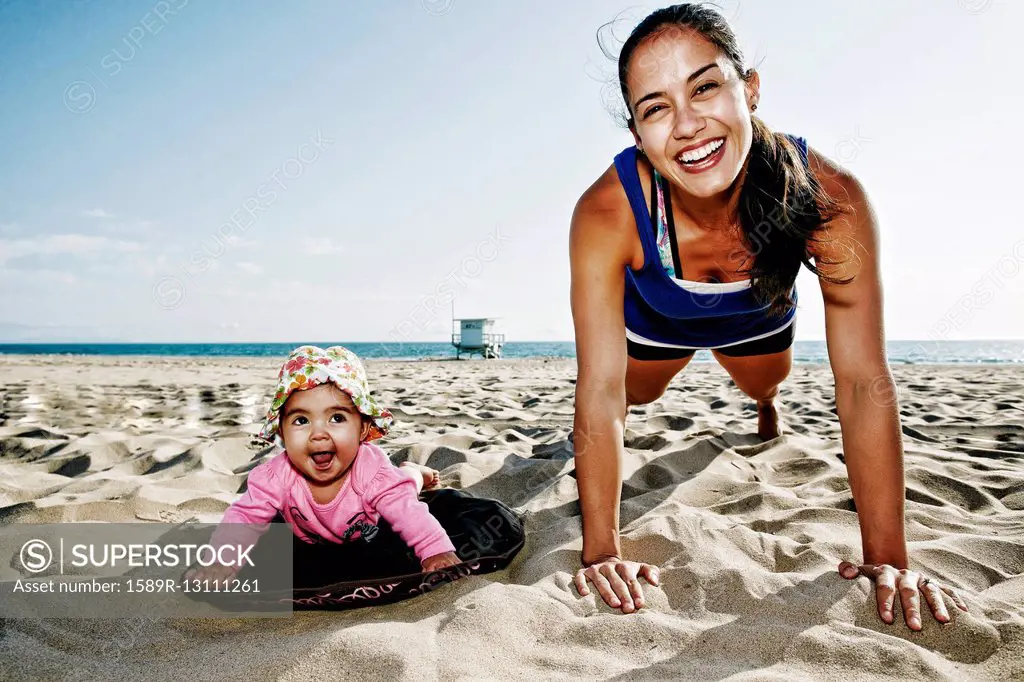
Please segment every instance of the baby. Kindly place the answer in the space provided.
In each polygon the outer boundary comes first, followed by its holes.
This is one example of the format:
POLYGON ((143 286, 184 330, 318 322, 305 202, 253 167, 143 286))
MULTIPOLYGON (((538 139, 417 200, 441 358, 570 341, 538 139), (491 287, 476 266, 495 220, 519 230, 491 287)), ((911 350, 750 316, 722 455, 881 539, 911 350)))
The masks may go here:
MULTIPOLYGON (((461 563, 445 530, 418 498, 420 489, 438 484, 438 471, 416 464, 393 465, 387 455, 370 441, 385 435, 394 419, 391 413, 379 405, 370 393, 365 371, 358 357, 346 348, 303 346, 292 351, 279 373, 277 390, 259 436, 277 442, 285 451, 250 471, 246 492, 226 512, 211 542, 228 544, 229 524, 268 524, 279 512, 298 537, 307 542, 343 542, 362 536, 372 537, 377 521, 382 517, 415 552, 424 571, 434 571, 461 563)), ((218 581, 230 579, 237 569, 216 564, 188 571, 186 579, 218 581)))

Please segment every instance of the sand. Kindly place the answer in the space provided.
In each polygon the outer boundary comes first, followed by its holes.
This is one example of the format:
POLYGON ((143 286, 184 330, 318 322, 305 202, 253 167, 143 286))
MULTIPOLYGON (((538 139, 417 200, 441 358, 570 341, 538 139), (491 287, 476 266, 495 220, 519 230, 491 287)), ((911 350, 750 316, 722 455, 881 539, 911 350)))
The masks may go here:
MULTIPOLYGON (((378 395, 397 415, 396 429, 381 445, 397 463, 408 459, 440 469, 443 484, 498 499, 526 513, 528 544, 506 570, 463 580, 397 605, 340 612, 303 612, 281 620, 7 620, 0 631, 0 679, 97 679, 280 680, 387 679, 700 679, 705 680, 1024 679, 1024 367, 896 366, 905 436, 908 534, 914 565, 960 589, 971 610, 943 627, 926 615, 921 633, 881 623, 867 580, 845 581, 835 571, 840 559, 859 559, 859 536, 843 464, 830 370, 823 366, 797 366, 783 388, 780 405, 789 433, 764 444, 756 437, 754 408, 717 365, 690 365, 657 403, 633 409, 627 424, 622 513, 624 551, 662 566, 662 587, 647 589, 648 608, 627 616, 609 608, 595 595, 579 598, 570 582, 579 562, 581 528, 568 434, 572 426, 575 362, 570 360, 366 362, 378 395)), ((0 419, 0 523, 217 520, 230 503, 261 450, 253 438, 267 403, 280 359, 223 359, 3 356, 0 419)))

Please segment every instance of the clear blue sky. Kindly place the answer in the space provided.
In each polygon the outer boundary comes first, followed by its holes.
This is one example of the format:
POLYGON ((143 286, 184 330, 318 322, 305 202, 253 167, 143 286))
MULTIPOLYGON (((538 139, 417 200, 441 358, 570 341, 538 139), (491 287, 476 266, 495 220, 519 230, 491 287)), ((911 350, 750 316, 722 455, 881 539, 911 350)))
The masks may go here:
MULTIPOLYGON (((596 0, 392 0, 388 2, 201 2, 197 1, 0 2, 0 340, 250 341, 448 339, 450 307, 425 311, 425 297, 455 298, 456 314, 501 316, 510 340, 572 340, 566 234, 575 200, 631 140, 605 106, 614 65, 603 57, 594 35, 599 26, 619 16, 619 39, 655 5, 596 0)), ((847 165, 865 183, 881 221, 888 338, 1024 338, 1024 232, 1020 212, 1022 90, 1017 72, 1024 61, 1024 5, 1014 0, 874 0, 866 1, 722 0, 750 60, 763 75, 760 114, 772 128, 805 136, 813 147, 847 165)), ((799 339, 824 339, 820 293, 812 276, 802 274, 799 339)))

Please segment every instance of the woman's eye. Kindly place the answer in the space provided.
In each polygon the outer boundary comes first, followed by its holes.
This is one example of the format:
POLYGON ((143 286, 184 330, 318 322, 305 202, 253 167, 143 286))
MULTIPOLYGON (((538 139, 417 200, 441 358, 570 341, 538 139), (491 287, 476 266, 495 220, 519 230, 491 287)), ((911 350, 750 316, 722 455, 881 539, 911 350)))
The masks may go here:
POLYGON ((714 82, 711 82, 700 85, 695 91, 695 94, 699 95, 707 92, 713 89, 718 87, 718 84, 714 82))
POLYGON ((665 108, 660 105, 655 105, 645 111, 643 117, 645 119, 649 117, 652 114, 659 110, 665 108))

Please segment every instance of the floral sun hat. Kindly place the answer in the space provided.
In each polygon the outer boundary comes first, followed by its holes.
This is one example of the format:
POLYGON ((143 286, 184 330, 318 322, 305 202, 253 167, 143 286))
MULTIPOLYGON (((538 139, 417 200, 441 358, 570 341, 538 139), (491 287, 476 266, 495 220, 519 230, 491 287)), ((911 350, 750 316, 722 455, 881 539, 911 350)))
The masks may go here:
POLYGON ((332 346, 326 349, 306 344, 292 351, 279 372, 277 389, 259 436, 265 440, 272 441, 283 447, 283 442, 280 435, 280 410, 292 393, 297 390, 306 390, 328 383, 332 383, 350 396, 358 411, 370 419, 371 425, 367 440, 373 440, 386 435, 394 420, 393 414, 378 403, 370 393, 365 369, 358 357, 351 351, 341 346, 332 346))

